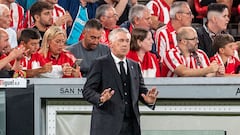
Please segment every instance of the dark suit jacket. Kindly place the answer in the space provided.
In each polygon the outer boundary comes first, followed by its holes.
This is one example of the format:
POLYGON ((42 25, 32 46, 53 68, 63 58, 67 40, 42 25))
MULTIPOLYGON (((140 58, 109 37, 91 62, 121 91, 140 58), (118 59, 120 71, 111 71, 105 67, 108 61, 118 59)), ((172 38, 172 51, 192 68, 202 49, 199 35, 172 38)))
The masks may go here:
MULTIPOLYGON (((87 80, 84 86, 83 93, 83 97, 88 101, 93 104, 93 109, 91 121, 91 135, 116 135, 120 132, 124 116, 125 108, 123 99, 124 95, 123 94, 123 90, 120 76, 111 54, 107 55, 99 58, 93 63, 88 75, 87 80), (105 102, 103 105, 99 106, 99 102, 100 94, 107 88, 112 88, 115 92, 111 99, 105 102)), ((138 129, 140 133, 140 117, 138 105, 139 100, 145 104, 146 104, 141 96, 142 93, 146 93, 148 91, 144 84, 144 81, 142 77, 140 68, 137 63, 127 59, 128 69, 130 76, 132 105, 135 116, 138 123, 138 129)))

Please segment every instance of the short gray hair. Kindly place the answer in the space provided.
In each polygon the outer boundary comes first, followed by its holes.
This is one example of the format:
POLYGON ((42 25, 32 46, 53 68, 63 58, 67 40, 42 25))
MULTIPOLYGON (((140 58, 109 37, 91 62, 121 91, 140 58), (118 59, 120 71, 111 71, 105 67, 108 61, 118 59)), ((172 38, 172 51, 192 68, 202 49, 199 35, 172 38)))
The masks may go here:
POLYGON ((10 11, 10 9, 4 4, 0 4, 0 16, 2 16, 5 9, 6 10, 10 11))
POLYGON ((122 33, 120 32, 128 34, 130 38, 131 36, 131 35, 129 31, 125 28, 115 28, 117 29, 113 29, 109 34, 108 38, 110 42, 116 41, 118 35, 116 34, 118 33, 122 33))
POLYGON ((143 15, 144 11, 149 10, 145 5, 138 4, 136 5, 135 5, 130 9, 128 18, 131 23, 135 22, 134 21, 135 16, 136 17, 141 18, 143 18, 143 15))
POLYGON ((177 13, 182 11, 182 6, 184 5, 188 5, 188 3, 184 1, 177 1, 173 3, 170 8, 170 18, 173 19, 175 18, 176 14, 177 13))
POLYGON ((114 7, 110 6, 112 5, 106 4, 104 4, 100 6, 96 9, 96 13, 95 18, 97 19, 101 19, 99 18, 105 15, 107 10, 114 7))

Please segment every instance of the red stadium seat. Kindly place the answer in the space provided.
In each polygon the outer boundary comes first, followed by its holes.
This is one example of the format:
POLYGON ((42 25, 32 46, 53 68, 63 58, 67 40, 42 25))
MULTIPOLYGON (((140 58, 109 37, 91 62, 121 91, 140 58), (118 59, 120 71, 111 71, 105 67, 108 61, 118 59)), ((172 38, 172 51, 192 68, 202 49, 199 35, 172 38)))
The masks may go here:
POLYGON ((199 0, 194 0, 194 3, 195 9, 197 13, 197 14, 196 18, 200 19, 204 19, 202 18, 206 17, 207 12, 208 8, 207 6, 202 6, 204 7, 201 6, 199 0))

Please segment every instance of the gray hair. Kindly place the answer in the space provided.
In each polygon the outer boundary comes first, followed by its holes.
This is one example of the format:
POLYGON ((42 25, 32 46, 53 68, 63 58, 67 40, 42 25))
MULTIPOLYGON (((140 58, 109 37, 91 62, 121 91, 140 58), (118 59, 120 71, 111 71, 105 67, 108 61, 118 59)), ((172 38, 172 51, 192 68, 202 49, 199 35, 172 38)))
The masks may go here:
POLYGON ((96 19, 100 19, 100 17, 104 16, 106 12, 108 9, 113 8, 111 5, 107 4, 104 4, 100 6, 96 9, 96 13, 95 17, 96 19))
POLYGON ((143 18, 143 15, 144 11, 149 10, 145 5, 138 4, 136 5, 135 5, 130 9, 128 18, 131 23, 135 22, 134 21, 135 16, 136 17, 141 18, 143 18))
POLYGON ((10 11, 10 9, 4 4, 0 4, 0 16, 2 16, 5 9, 6 10, 10 11))
POLYGON ((110 42, 116 41, 117 39, 117 35, 118 37, 117 33, 125 33, 129 35, 130 38, 131 36, 131 35, 129 31, 125 28, 115 28, 117 29, 113 29, 109 34, 108 38, 110 42))
POLYGON ((188 5, 188 3, 184 1, 177 1, 173 3, 170 8, 170 18, 173 19, 175 18, 176 14, 177 13, 182 11, 183 4, 184 5, 188 5))

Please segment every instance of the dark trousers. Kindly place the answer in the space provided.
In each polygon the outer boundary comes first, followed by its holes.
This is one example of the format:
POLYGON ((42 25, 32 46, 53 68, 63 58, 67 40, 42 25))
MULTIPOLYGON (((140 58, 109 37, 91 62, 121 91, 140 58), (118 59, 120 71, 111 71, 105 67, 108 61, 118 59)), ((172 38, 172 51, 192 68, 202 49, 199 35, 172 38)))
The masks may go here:
POLYGON ((125 116, 122 124, 122 127, 119 135, 140 135, 140 134, 137 127, 138 123, 137 125, 137 121, 134 116, 132 117, 131 117, 126 118, 125 116))

